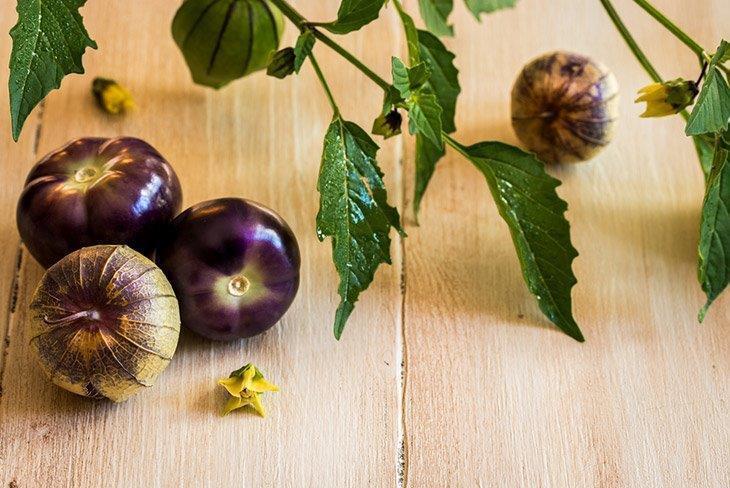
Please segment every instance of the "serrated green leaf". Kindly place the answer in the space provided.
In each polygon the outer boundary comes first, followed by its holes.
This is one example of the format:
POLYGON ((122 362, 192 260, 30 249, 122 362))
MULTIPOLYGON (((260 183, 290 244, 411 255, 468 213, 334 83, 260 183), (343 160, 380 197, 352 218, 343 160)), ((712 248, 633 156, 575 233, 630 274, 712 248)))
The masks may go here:
POLYGON ((443 149, 442 129, 441 118, 442 110, 435 95, 429 89, 423 88, 412 94, 408 101, 409 112, 409 132, 412 134, 420 134, 425 137, 439 149, 443 149))
POLYGON ((495 11, 507 8, 513 8, 516 4, 517 0, 465 0, 466 5, 476 18, 480 21, 480 13, 491 13, 495 11))
POLYGON ((697 135, 718 132, 727 130, 730 122, 730 88, 718 64, 730 49, 730 44, 723 40, 708 65, 706 75, 696 102, 692 110, 685 129, 686 135, 697 135))
POLYGON ((341 300, 336 313, 334 326, 335 336, 339 339, 360 293, 369 286, 380 263, 391 263, 390 252, 390 227, 402 232, 398 211, 387 203, 387 194, 376 158, 378 146, 358 125, 343 120, 338 116, 333 119, 326 134, 318 184, 320 195, 320 207, 317 217, 317 231, 319 240, 332 237, 333 259, 340 278, 339 293, 341 300))
POLYGON ((420 134, 416 134, 415 178, 414 199, 413 203, 414 213, 417 220, 419 213, 421 203, 426 190, 435 170, 437 162, 444 156, 445 152, 444 148, 440 148, 435 145, 428 139, 420 134))
POLYGON ((358 30, 378 18, 380 11, 384 4, 385 0, 342 0, 338 12, 336 21, 320 25, 334 34, 346 34, 358 30))
MULTIPOLYGON (((427 31, 418 31, 421 59, 431 67, 431 74, 426 85, 436 96, 439 105, 442 109, 441 120, 443 132, 451 133, 456 130, 455 121, 455 111, 457 99, 460 92, 460 86, 458 80, 458 72, 453 63, 455 56, 449 52, 437 37, 427 31)), ((444 149, 436 146, 429 139, 417 134, 416 140, 414 200, 413 201, 415 217, 418 218, 421 202, 438 162, 444 156, 444 149)))
POLYGON ((400 2, 394 2, 394 4, 401 20, 406 37, 406 42, 409 55, 409 65, 414 66, 421 62, 419 41, 418 36, 418 31, 412 18, 401 6, 400 2))
POLYGON ((484 175, 501 215, 508 224, 521 266, 524 278, 530 291, 537 299, 539 307, 552 322, 574 339, 582 342, 584 338, 572 314, 571 289, 577 282, 572 270, 572 262, 578 254, 570 240, 570 226, 564 215, 568 205, 557 194, 556 189, 560 182, 546 173, 543 164, 532 154, 510 145, 498 142, 483 142, 467 147, 455 145, 484 175))
POLYGON ((399 59, 393 56, 392 61, 392 67, 393 85, 404 99, 409 97, 415 91, 422 87, 428 80, 431 74, 430 67, 425 63, 420 63, 412 67, 408 67, 399 59))
POLYGON ((83 20, 78 10, 85 4, 85 0, 18 0, 17 5, 18 21, 9 33, 14 42, 10 58, 9 91, 13 139, 17 141, 24 123, 33 109, 50 91, 59 87, 64 76, 71 73, 84 73, 82 57, 87 47, 96 48, 96 43, 89 36, 83 24, 83 20))
POLYGON ((458 72, 453 63, 455 55, 447 50, 441 41, 431 33, 424 31, 418 31, 418 35, 421 59, 429 65, 431 73, 427 83, 436 96, 442 109, 442 125, 445 132, 450 133, 456 131, 455 120, 455 112, 457 100, 461 90, 458 79, 458 72))
POLYGON ((419 0, 419 7, 422 18, 428 30, 432 33, 438 36, 453 36, 453 27, 448 23, 448 19, 453 9, 453 0, 419 0))
POLYGON ((707 297, 707 302, 700 312, 698 320, 702 321, 709 307, 727 286, 730 281, 730 165, 728 148, 723 146, 720 136, 718 136, 714 155, 712 170, 706 184, 706 190, 702 212, 700 232, 698 271, 699 280, 707 297))
POLYGON ((393 85, 399 92, 402 98, 407 98, 410 94, 410 81, 407 66, 399 59, 393 56, 392 61, 392 69, 393 85))
POLYGON ((310 30, 305 30, 298 38, 294 48, 294 52, 295 56, 294 61, 294 70, 298 74, 305 61, 312 51, 315 44, 316 39, 313 32, 310 30))

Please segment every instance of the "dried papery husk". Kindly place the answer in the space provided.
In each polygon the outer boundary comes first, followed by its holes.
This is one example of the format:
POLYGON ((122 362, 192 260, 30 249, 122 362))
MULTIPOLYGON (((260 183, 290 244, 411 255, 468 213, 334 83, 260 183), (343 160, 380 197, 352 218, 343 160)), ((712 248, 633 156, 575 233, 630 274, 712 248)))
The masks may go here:
POLYGON ((94 398, 107 398, 117 402, 124 400, 141 389, 153 385, 157 377, 168 365, 176 349, 180 328, 179 308, 172 287, 160 269, 146 257, 126 246, 101 245, 83 248, 67 256, 47 270, 37 289, 30 306, 30 345, 44 372, 55 384, 73 393, 94 398))
POLYGON ((546 163, 568 163, 585 161, 595 156, 613 139, 618 115, 618 83, 615 77, 605 66, 582 55, 564 52, 553 52, 537 58, 526 65, 513 85, 512 94, 512 123, 519 140, 546 163))

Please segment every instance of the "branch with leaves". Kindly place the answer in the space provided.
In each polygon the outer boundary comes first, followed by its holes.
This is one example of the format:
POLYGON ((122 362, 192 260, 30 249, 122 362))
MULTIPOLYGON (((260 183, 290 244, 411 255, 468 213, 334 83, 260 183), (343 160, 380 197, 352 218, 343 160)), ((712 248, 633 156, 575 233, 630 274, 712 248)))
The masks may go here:
MULTIPOLYGON (((448 19, 453 8, 453 0, 419 0, 419 8, 428 30, 419 30, 398 0, 391 0, 406 33, 408 60, 391 59, 391 81, 384 79, 331 37, 351 33, 376 20, 387 0, 342 0, 334 21, 310 22, 285 0, 185 0, 173 20, 173 37, 180 47, 196 82, 218 88, 266 65, 268 74, 281 79, 300 71, 308 59, 323 88, 334 115, 326 133, 317 187, 321 198, 316 224, 319 239, 331 238, 334 265, 340 277, 339 294, 342 300, 335 314, 334 335, 339 338, 361 292, 368 288, 380 264, 390 262, 391 228, 405 236, 397 210, 389 204, 383 174, 377 162, 378 146, 367 132, 344 117, 315 54, 321 44, 333 50, 383 90, 383 102, 375 112, 371 133, 386 138, 400 134, 404 114, 408 115, 408 130, 416 139, 414 208, 416 216, 437 163, 450 147, 481 171, 502 217, 508 225, 527 286, 545 315, 568 335, 582 342, 583 336, 572 314, 571 290, 576 282, 571 265, 577 253, 571 243, 569 224, 564 215, 568 205, 555 192, 560 182, 548 175, 535 155, 501 142, 489 141, 467 146, 454 139, 456 100, 461 91, 453 55, 436 36, 454 34, 448 19), (295 45, 273 52, 280 41, 282 15, 300 31, 295 45)), ((65 74, 83 72, 81 58, 86 47, 96 47, 84 28, 78 10, 85 0, 52 1, 18 0, 19 22, 13 30, 14 47, 11 59, 11 110, 15 139, 32 108, 52 89, 57 87, 65 74), (61 30, 48 12, 59 15, 70 28, 61 30), (62 40, 54 45, 49 39, 62 40)), ((514 5, 517 0, 464 0, 475 17, 514 5)))
POLYGON ((600 0, 610 18, 633 53, 654 83, 639 90, 638 102, 646 102, 648 108, 641 117, 658 117, 679 114, 686 120, 685 134, 692 137, 705 178, 706 187, 702 211, 698 252, 698 278, 708 300, 699 312, 699 321, 703 320, 710 306, 730 282, 730 161, 730 136, 728 129, 730 122, 730 88, 728 82, 730 54, 730 44, 724 39, 712 55, 647 0, 633 0, 645 11, 665 28, 698 57, 699 63, 697 78, 688 80, 678 78, 668 81, 664 81, 623 22, 610 0, 600 0), (687 113, 686 108, 692 106, 691 113, 687 113))

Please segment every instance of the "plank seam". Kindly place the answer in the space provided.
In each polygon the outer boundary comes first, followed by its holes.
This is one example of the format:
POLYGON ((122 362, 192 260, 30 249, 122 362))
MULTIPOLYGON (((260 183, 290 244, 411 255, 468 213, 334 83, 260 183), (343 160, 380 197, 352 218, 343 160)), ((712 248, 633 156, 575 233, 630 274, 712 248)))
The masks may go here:
MULTIPOLYGON (((400 268, 399 278, 400 306, 400 314, 396 342, 396 364, 398 368, 397 430, 396 463, 396 488, 406 488, 408 484, 409 455, 407 433, 407 411, 406 407, 407 393, 407 372, 408 358, 406 328, 406 302, 407 280, 405 244, 404 236, 399 236, 400 268)), ((407 209, 407 191, 408 187, 405 176, 405 137, 401 135, 396 146, 398 175, 400 179, 400 189, 399 201, 401 219, 405 228, 406 226, 405 217, 407 209)), ((391 18, 395 25, 396 36, 396 46, 403 46, 404 37, 399 18, 391 12, 391 18)), ((404 55, 405 47, 400 47, 401 55, 404 55)))
POLYGON ((8 312, 5 318, 7 326, 3 340, 1 345, 2 349, 0 356, 0 399, 3 395, 3 389, 5 368, 9 351, 10 345, 12 318, 16 311, 20 286, 20 280, 24 255, 22 245, 19 244, 16 254, 16 265, 15 265, 8 303, 8 312))

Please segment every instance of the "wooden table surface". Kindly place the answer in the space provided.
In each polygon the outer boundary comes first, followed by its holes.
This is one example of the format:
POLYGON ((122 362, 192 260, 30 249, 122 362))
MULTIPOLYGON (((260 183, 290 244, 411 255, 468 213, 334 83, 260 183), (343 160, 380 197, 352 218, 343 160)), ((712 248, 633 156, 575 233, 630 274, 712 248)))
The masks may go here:
MULTIPOLYGON (((318 243, 313 226, 319 199, 315 189, 323 137, 331 112, 309 64, 297 79, 275 80, 258 73, 217 92, 194 85, 169 32, 178 0, 146 2, 90 2, 83 10, 88 29, 101 48, 85 55, 86 75, 68 77, 31 116, 17 145, 11 141, 8 115, 0 116, 0 484, 13 487, 323 486, 730 487, 730 292, 717 301, 702 326, 695 319, 704 298, 696 279, 696 252, 703 181, 690 140, 684 137, 681 119, 641 120, 633 96, 648 80, 595 0, 520 0, 518 7, 475 22, 459 1, 454 18, 457 37, 446 41, 456 54, 463 92, 457 110, 458 139, 467 142, 496 139, 516 143, 509 121, 509 88, 521 66, 531 58, 549 50, 566 49, 590 55, 611 67, 622 86, 621 119, 616 140, 592 163, 549 170, 565 182, 558 192, 569 202, 573 240, 581 255, 576 262, 575 314, 588 340, 580 345, 547 323, 524 285, 505 223, 500 219, 481 174, 453 152, 438 166, 416 227, 410 210, 413 181, 413 139, 405 136, 381 143, 380 160, 391 196, 406 217, 408 238, 393 240, 393 266, 383 266, 361 300, 340 342, 334 341, 331 326, 338 299, 329 243, 318 243), (280 324, 262 336, 229 344, 210 343, 184 332, 175 358, 155 387, 122 404, 88 401, 49 385, 29 356, 26 307, 43 270, 21 246, 13 213, 27 171, 40 156, 75 137, 131 135, 146 139, 167 157, 182 179, 186 205, 220 196, 244 196, 274 207, 292 226, 302 247, 302 282, 297 299, 280 324), (283 389, 265 399, 271 414, 264 420, 244 412, 221 419, 217 378, 251 360, 283 389), (116 78, 132 89, 140 108, 128 117, 112 119, 96 110, 89 93, 91 80, 98 75, 116 78)), ((628 0, 616 4, 665 77, 695 77, 696 59, 628 0)), ((318 56, 346 117, 368 127, 381 99, 377 88, 321 45, 318 56)), ((728 33, 730 10, 726 0, 656 0, 656 4, 711 51, 728 33)), ((404 39, 392 6, 377 21, 342 41, 387 78, 391 55, 404 55, 404 39)), ((294 1, 308 18, 319 20, 335 15, 335 0, 294 1)), ((12 0, 0 5, 0 32, 7 32, 16 19, 12 0)), ((12 43, 0 36, 0 64, 6 66, 12 43)), ((0 101, 7 112, 7 69, 3 69, 0 101)), ((288 25, 287 43, 296 35, 288 25)), ((416 14, 415 0, 405 5, 416 14)))

